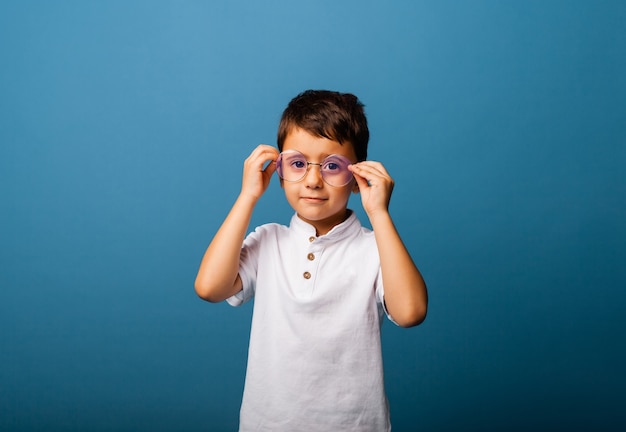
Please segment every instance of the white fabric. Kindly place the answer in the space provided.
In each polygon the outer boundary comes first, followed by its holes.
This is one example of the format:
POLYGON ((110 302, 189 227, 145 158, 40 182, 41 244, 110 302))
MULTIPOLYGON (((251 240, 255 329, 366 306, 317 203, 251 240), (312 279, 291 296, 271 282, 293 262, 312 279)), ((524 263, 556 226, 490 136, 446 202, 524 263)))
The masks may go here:
POLYGON ((363 228, 353 212, 349 218, 326 235, 315 237, 315 228, 294 215, 289 227, 276 224, 262 225, 247 237, 242 248, 240 271, 244 289, 227 301, 234 307, 255 297, 245 387, 240 416, 240 431, 304 432, 327 431, 390 431, 388 405, 384 389, 380 332, 381 320, 384 314, 383 289, 379 258, 373 231, 363 228), (311 275, 308 279, 303 276, 306 272, 311 275))

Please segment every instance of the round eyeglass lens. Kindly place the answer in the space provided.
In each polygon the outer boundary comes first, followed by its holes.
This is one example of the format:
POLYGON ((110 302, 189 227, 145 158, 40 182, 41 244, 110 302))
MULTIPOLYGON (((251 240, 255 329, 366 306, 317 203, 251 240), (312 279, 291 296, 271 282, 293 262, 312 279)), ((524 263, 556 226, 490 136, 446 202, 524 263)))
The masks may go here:
POLYGON ((300 153, 296 151, 287 151, 280 153, 277 163, 277 173, 283 180, 291 182, 296 182, 302 179, 307 172, 308 164, 304 156, 300 153))
POLYGON ((338 155, 329 155, 321 164, 321 171, 324 181, 330 185, 338 187, 344 186, 350 182, 353 177, 352 172, 347 168, 352 162, 345 157, 338 155))

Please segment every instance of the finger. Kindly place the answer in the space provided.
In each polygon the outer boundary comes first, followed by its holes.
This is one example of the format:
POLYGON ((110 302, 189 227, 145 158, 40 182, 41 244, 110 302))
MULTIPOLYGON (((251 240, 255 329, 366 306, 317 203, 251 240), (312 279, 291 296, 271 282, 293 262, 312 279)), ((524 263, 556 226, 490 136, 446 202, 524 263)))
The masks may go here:
POLYGON ((262 144, 257 147, 253 153, 254 154, 258 156, 263 156, 265 157, 270 156, 274 159, 278 157, 279 153, 277 149, 275 147, 263 144, 262 144))
POLYGON ((388 183, 392 182, 391 178, 385 173, 381 172, 374 167, 360 166, 355 168, 353 171, 354 174, 364 178, 367 182, 369 186, 375 185, 381 183, 388 183))
POLYGON ((353 175, 355 179, 360 190, 363 190, 369 186, 368 180, 364 177, 353 171, 353 175))
POLYGON ((372 176, 365 170, 363 168, 356 165, 350 165, 349 168, 352 172, 354 177, 358 184, 361 189, 371 186, 370 181, 368 177, 372 176))
POLYGON ((249 157, 249 161, 260 170, 263 170, 264 165, 268 162, 274 162, 278 157, 279 153, 274 147, 262 144, 258 146, 254 150, 249 157))
POLYGON ((277 167, 276 163, 273 162, 275 161, 271 161, 265 168, 263 171, 269 176, 270 176, 276 171, 277 167))
POLYGON ((378 162, 369 161, 365 161, 354 165, 357 169, 365 175, 375 176, 382 177, 390 177, 388 173, 382 164, 378 162))

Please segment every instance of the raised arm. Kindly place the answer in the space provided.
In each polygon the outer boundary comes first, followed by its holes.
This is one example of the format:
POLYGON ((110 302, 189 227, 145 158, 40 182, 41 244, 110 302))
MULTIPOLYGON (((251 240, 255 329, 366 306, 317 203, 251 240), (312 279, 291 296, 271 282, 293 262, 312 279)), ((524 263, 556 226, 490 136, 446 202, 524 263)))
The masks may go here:
POLYGON ((255 205, 265 191, 276 168, 275 164, 270 162, 264 170, 265 163, 269 161, 275 161, 278 156, 278 151, 273 147, 265 145, 259 145, 245 161, 241 192, 229 213, 208 247, 201 262, 195 282, 195 290, 199 297, 210 302, 219 302, 228 298, 240 291, 242 287, 240 278, 238 274, 241 249, 255 205))
POLYGON ((398 325, 405 327, 410 327, 420 324, 426 317, 428 300, 426 285, 396 229, 388 210, 389 203, 394 183, 382 164, 376 162, 366 161, 350 166, 357 181, 362 198, 363 206, 369 218, 373 228, 380 257, 382 274, 385 293, 385 305, 391 316, 398 325))

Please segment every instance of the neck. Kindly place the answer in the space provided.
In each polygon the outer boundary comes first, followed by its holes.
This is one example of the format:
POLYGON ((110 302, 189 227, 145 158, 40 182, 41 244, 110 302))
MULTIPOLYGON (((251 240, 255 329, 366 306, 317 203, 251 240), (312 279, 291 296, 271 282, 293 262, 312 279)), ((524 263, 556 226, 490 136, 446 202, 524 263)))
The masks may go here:
POLYGON ((321 236, 326 234, 332 230, 336 226, 344 222, 349 218, 352 213, 352 211, 346 208, 345 211, 325 220, 310 220, 303 217, 299 214, 298 215, 299 218, 311 225, 316 229, 316 236, 321 236))

